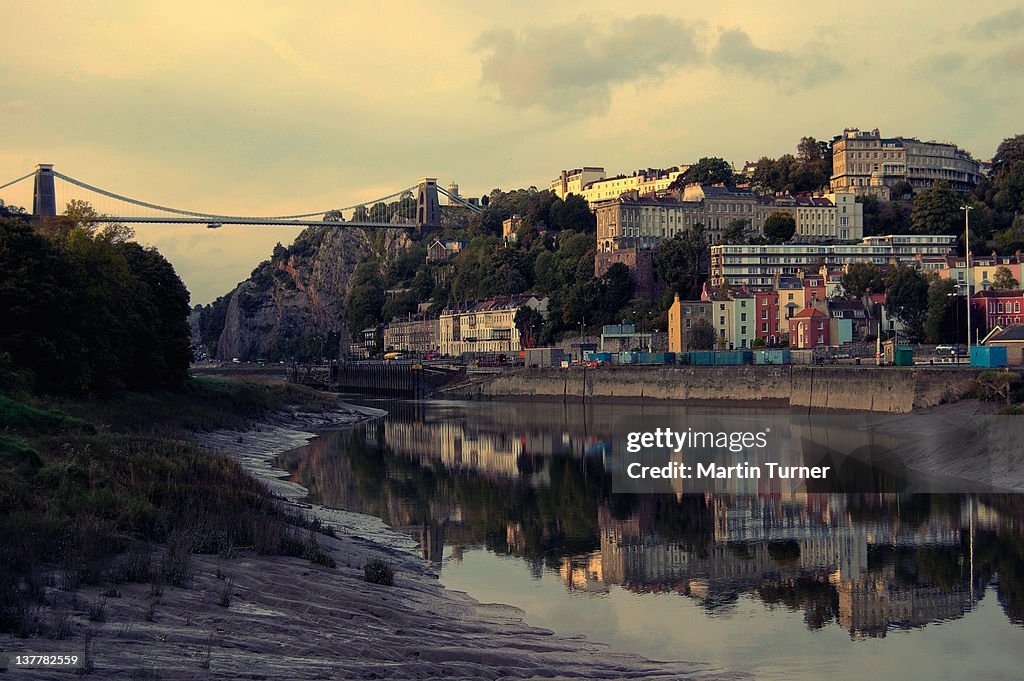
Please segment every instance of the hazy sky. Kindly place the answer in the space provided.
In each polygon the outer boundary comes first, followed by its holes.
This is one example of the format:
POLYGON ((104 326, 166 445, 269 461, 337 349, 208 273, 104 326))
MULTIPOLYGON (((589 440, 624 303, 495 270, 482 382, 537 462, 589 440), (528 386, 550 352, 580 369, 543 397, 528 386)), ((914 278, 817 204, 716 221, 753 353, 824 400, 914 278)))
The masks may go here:
MULTIPOLYGON (((40 2, 0 0, 0 185, 47 161, 72 177, 130 196, 180 208, 231 214, 278 214, 352 205, 411 185, 424 174, 459 183, 465 195, 480 195, 494 188, 543 187, 563 168, 601 164, 611 172, 672 165, 709 154, 737 162, 790 152, 803 134, 828 139, 846 126, 879 127, 883 134, 950 140, 987 160, 1003 138, 1024 131, 1024 5, 1020 2, 859 2, 856 7, 807 2, 642 3, 644 13, 632 13, 623 2, 326 2, 40 2)), ((156 245, 175 264, 197 302, 207 302, 243 279, 278 240, 288 243, 298 231, 261 228, 139 227, 139 240, 156 245)), ((6 201, 28 205, 31 189, 21 194, 0 193, 6 201)))

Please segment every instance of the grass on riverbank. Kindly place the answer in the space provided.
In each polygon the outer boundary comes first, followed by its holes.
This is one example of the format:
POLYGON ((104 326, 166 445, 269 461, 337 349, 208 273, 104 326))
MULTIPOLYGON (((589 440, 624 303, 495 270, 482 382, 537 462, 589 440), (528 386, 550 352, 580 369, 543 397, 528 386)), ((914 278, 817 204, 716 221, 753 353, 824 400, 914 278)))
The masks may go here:
POLYGON ((307 411, 325 411, 336 403, 331 396, 280 383, 195 378, 179 393, 120 393, 93 400, 37 403, 0 396, 0 631, 22 635, 53 634, 37 614, 49 588, 76 589, 79 585, 149 581, 182 585, 189 577, 189 558, 194 552, 233 555, 241 551, 303 557, 322 565, 333 563, 315 542, 316 525, 289 512, 234 461, 202 450, 181 437, 183 431, 243 427, 264 415, 296 405, 307 411))

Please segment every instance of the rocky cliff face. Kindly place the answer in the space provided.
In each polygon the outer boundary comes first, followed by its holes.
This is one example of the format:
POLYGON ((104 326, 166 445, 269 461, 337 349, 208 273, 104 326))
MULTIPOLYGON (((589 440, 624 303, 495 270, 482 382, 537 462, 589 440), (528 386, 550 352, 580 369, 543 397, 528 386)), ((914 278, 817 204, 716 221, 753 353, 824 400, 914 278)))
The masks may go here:
POLYGON ((319 344, 326 356, 337 356, 337 340, 344 329, 345 301, 350 290, 350 278, 357 264, 372 254, 378 255, 384 263, 409 244, 409 234, 398 230, 369 230, 353 227, 314 227, 304 231, 289 248, 277 247, 271 259, 260 264, 248 279, 237 286, 228 300, 215 353, 216 358, 251 360, 261 357, 284 358, 295 355, 304 347, 319 344))

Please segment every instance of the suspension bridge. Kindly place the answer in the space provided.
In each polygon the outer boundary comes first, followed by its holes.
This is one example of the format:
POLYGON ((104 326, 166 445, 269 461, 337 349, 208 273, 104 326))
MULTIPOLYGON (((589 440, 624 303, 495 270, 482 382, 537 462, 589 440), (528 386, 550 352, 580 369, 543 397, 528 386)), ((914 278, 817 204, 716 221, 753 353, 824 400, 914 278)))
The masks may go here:
MULTIPOLYGON (((34 171, 0 186, 0 199, 14 196, 32 180, 32 215, 38 218, 57 215, 57 206, 80 200, 89 202, 98 214, 97 221, 107 223, 206 224, 210 229, 229 225, 264 226, 290 226, 371 227, 413 229, 423 232, 439 229, 441 225, 442 208, 462 208, 479 213, 480 206, 439 185, 436 178, 422 178, 416 184, 375 200, 344 207, 293 215, 265 216, 239 216, 175 208, 133 198, 86 183, 54 170, 53 164, 39 164, 34 171), (439 195, 446 198, 446 205, 441 205, 439 195)), ((16 200, 7 200, 10 205, 17 205, 16 200)))

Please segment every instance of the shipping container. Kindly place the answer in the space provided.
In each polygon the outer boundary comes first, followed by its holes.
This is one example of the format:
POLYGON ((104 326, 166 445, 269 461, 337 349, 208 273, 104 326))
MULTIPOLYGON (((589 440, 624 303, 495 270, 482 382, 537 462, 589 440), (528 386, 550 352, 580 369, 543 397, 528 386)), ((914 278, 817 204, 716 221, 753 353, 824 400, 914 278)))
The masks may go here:
POLYGON ((720 351, 715 354, 714 365, 725 366, 735 366, 752 363, 753 359, 753 352, 745 350, 736 350, 732 351, 720 351))
POLYGON ((996 368, 1008 366, 1007 353, 1007 348, 1004 346, 974 346, 971 348, 970 361, 971 367, 990 368, 996 368))
POLYGON ((638 364, 638 357, 639 353, 624 351, 618 353, 617 362, 619 364, 625 365, 638 364))
POLYGON ((697 366, 713 366, 715 363, 715 351, 692 351, 688 353, 689 364, 697 366))
POLYGON ((613 361, 613 357, 612 353, 608 352, 592 352, 587 354, 587 359, 590 361, 596 361, 604 363, 610 363, 613 361))
POLYGON ((547 348, 529 348, 524 351, 524 361, 526 367, 535 367, 539 368, 556 367, 560 366, 565 354, 564 350, 561 348, 545 347, 547 348))
POLYGON ((789 349, 766 349, 754 351, 754 363, 761 365, 782 365, 791 363, 791 353, 789 349))
POLYGON ((899 346, 895 349, 894 358, 894 366, 913 366, 913 349, 909 346, 899 346))

